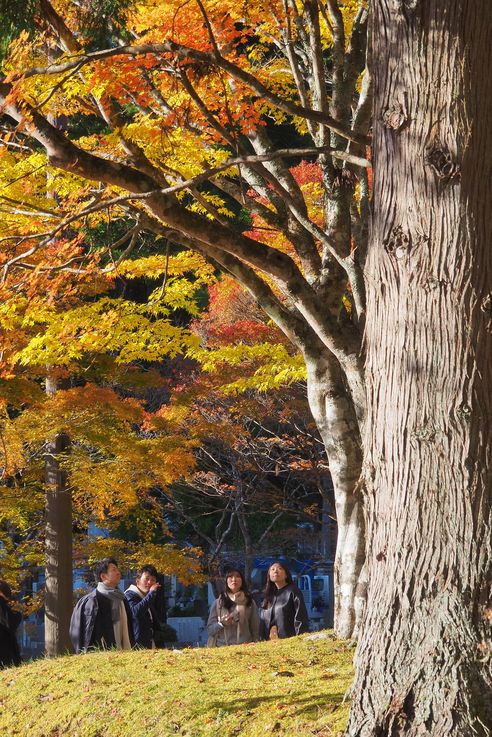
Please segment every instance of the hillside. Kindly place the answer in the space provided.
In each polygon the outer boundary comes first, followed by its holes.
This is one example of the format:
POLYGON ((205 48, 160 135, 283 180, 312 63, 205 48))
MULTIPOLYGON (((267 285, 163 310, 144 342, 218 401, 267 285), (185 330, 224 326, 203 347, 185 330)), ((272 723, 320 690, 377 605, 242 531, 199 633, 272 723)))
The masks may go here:
POLYGON ((82 656, 68 656, 52 660, 42 660, 0 672, 0 733, 6 737, 164 737, 179 735, 190 737, 256 737, 289 735, 297 737, 335 737, 345 726, 349 704, 341 702, 351 681, 353 651, 348 645, 328 635, 325 639, 310 639, 308 635, 281 641, 215 649, 162 650, 125 653, 103 652, 82 656))

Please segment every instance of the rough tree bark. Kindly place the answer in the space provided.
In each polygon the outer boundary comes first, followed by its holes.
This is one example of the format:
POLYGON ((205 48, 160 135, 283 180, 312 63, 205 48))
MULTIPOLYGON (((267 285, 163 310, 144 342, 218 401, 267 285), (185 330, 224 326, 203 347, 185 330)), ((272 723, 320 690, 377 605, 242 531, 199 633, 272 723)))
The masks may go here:
MULTIPOLYGON (((50 657, 63 654, 70 650, 69 625, 73 606, 72 559, 72 500, 67 484, 66 474, 60 466, 59 456, 66 452, 70 444, 69 437, 59 432, 53 440, 47 443, 45 459, 46 467, 46 527, 45 540, 46 580, 45 603, 45 653, 50 657)), ((56 392, 56 380, 46 379, 46 392, 51 395, 56 392)))
POLYGON ((375 1, 374 6, 374 217, 367 269, 368 300, 367 365, 369 413, 365 462, 367 497, 369 592, 363 632, 357 652, 353 707, 347 733, 352 737, 392 736, 481 737, 492 734, 491 614, 492 552, 492 220, 489 213, 492 200, 492 4, 487 0, 375 1))

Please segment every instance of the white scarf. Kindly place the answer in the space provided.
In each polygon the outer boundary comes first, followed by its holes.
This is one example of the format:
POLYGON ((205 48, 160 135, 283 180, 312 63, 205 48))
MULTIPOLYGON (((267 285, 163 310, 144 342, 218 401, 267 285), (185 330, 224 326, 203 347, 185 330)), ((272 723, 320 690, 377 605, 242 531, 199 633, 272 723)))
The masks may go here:
POLYGON ((230 593, 232 592, 227 592, 228 597, 234 602, 237 610, 239 614, 239 618, 240 624, 242 629, 246 620, 246 597, 245 593, 240 589, 236 594, 230 593))
POLYGON ((131 591, 139 595, 141 597, 139 598, 144 598, 146 594, 139 589, 135 584, 131 584, 126 590, 127 591, 131 591))

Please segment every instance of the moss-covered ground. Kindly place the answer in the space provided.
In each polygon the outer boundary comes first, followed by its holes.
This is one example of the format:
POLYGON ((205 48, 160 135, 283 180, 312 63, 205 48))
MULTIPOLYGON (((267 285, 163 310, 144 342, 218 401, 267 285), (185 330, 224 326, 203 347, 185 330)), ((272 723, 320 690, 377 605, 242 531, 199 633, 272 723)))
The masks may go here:
POLYGON ((286 640, 214 649, 163 650, 122 653, 107 652, 40 660, 0 672, 0 734, 4 737, 157 737, 184 735, 188 737, 263 737, 267 735, 301 737, 334 737, 345 728, 348 708, 344 695, 351 682, 353 652, 349 645, 327 634, 324 639, 309 639, 309 635, 286 640))

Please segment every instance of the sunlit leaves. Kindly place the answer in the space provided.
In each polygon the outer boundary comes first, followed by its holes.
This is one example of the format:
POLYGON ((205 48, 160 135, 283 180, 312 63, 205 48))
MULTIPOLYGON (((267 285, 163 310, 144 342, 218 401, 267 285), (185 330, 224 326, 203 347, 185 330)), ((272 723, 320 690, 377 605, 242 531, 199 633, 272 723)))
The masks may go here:
MULTIPOLYGON (((87 385, 58 392, 52 397, 39 398, 13 420, 5 419, 2 427, 3 453, 0 453, 5 477, 14 479, 3 490, 3 501, 10 501, 4 508, 4 518, 19 526, 23 525, 19 503, 24 498, 15 491, 15 472, 26 473, 36 456, 42 464, 45 442, 60 432, 70 433, 71 451, 59 459, 68 475, 74 506, 79 520, 98 519, 107 526, 111 519, 117 519, 139 504, 154 487, 166 487, 177 478, 185 478, 194 466, 193 441, 181 437, 171 431, 164 434, 148 431, 149 417, 137 399, 119 397, 112 389, 87 385)), ((42 477, 33 475, 34 488, 42 489, 42 477)))
POLYGON ((113 538, 109 539, 103 537, 82 540, 76 545, 75 556, 79 563, 92 565, 97 561, 109 555, 117 557, 121 570, 134 571, 151 560, 160 572, 168 575, 175 574, 184 585, 204 582, 204 577, 201 571, 201 552, 198 548, 189 547, 184 551, 171 544, 163 544, 159 545, 147 543, 137 545, 113 538))
MULTIPOLYGON (((48 403, 31 398, 8 405, 4 431, 11 449, 3 462, 7 475, 24 463, 22 473, 38 464, 44 442, 56 429, 67 428, 73 440, 71 458, 65 460, 78 510, 118 517, 156 489, 184 476, 193 465, 193 439, 199 438, 199 422, 187 421, 184 403, 161 404, 154 414, 138 404, 123 404, 122 375, 181 354, 203 363, 217 385, 244 396, 305 379, 303 361, 279 330, 258 314, 258 305, 233 292, 224 279, 210 292, 212 306, 204 320, 199 318, 206 289, 215 280, 220 251, 233 274, 239 269, 248 288, 257 279, 274 306, 269 313, 298 318, 301 311, 293 291, 282 291, 285 278, 263 270, 258 253, 293 268, 290 273, 309 274, 309 294, 319 259, 330 266, 329 247, 297 219, 293 202, 315 226, 326 227, 333 160, 326 165, 323 179, 319 165, 300 161, 298 150, 274 163, 276 141, 285 132, 302 148, 306 142, 292 131, 309 132, 314 145, 330 139, 327 130, 303 117, 298 108, 316 101, 310 18, 312 4, 279 0, 232 3, 218 0, 116 3, 127 15, 124 28, 113 15, 110 23, 103 19, 106 0, 93 13, 100 27, 91 26, 93 4, 54 0, 53 6, 66 24, 64 41, 55 30, 14 41, 6 68, 12 86, 9 101, 20 108, 0 131, 4 146, 0 183, 1 353, 3 378, 40 383, 44 372, 90 387, 88 395, 76 385, 48 403), (261 160, 220 169, 228 160, 262 153, 261 160), (190 252, 178 253, 184 246, 211 253, 215 267, 190 252), (39 112, 47 118, 44 131, 35 130, 32 123, 39 112), (303 76, 304 93, 300 88, 288 51, 296 54, 297 73, 303 76), (107 48, 88 62, 87 51, 107 48), (211 219, 222 236, 215 245, 211 219), (173 420, 184 433, 180 440, 173 431, 173 420), (111 384, 113 396, 101 394, 111 384), (197 318, 189 331, 189 317, 197 318)), ((331 95, 332 9, 320 14, 319 83, 331 95)), ((338 3, 347 32, 360 4, 349 0, 338 3)))
MULTIPOLYGON (((139 306, 124 300, 112 300, 108 298, 102 298, 96 302, 85 304, 67 311, 61 316, 55 310, 49 315, 43 315, 44 329, 40 334, 34 336, 16 356, 21 365, 67 365, 80 360, 89 354, 109 352, 117 354, 115 360, 119 363, 129 363, 135 360, 157 361, 167 355, 175 355, 196 343, 196 339, 187 331, 172 325, 167 319, 156 319, 146 305, 139 306)), ((183 299, 183 307, 187 304, 183 299)))
POLYGON ((278 388, 284 384, 305 380, 306 376, 306 370, 302 357, 298 355, 291 356, 283 345, 267 343, 250 345, 242 344, 221 347, 214 350, 208 351, 201 349, 191 352, 191 355, 199 360, 204 370, 212 372, 223 364, 231 366, 251 365, 260 364, 258 368, 254 368, 244 376, 224 386, 224 390, 231 393, 254 389, 261 391, 278 388))

